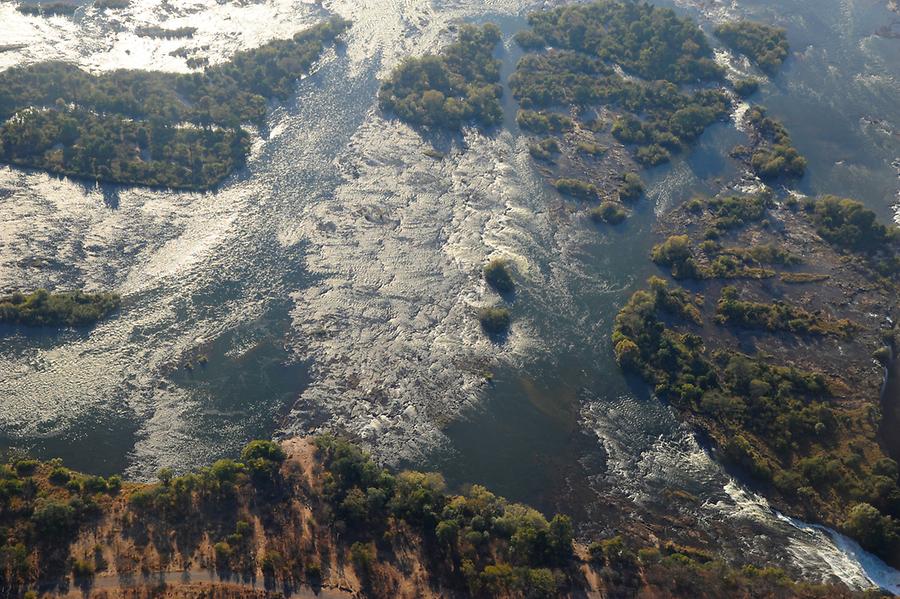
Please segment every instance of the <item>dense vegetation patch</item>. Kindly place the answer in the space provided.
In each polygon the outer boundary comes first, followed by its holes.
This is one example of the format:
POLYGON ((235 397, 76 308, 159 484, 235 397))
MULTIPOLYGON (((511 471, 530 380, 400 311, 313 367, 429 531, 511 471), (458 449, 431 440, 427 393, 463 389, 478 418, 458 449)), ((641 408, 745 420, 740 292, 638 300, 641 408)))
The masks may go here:
POLYGON ((573 526, 568 516, 556 515, 549 521, 537 511, 522 505, 509 503, 476 484, 464 495, 450 496, 440 475, 409 472, 394 475, 378 467, 356 447, 332 437, 320 437, 317 441, 327 473, 325 488, 329 502, 336 506, 335 518, 344 522, 354 535, 377 538, 391 518, 404 521, 434 544, 436 563, 441 563, 445 578, 460 577, 474 596, 494 596, 519 589, 528 596, 553 597, 572 584, 566 568, 572 559, 573 526))
POLYGON ((758 142, 752 151, 750 158, 750 164, 755 173, 762 179, 767 181, 784 178, 799 178, 804 175, 807 164, 807 160, 798 153, 785 127, 778 121, 766 115, 765 109, 759 106, 755 106, 748 111, 746 119, 759 137, 758 142))
POLYGON ((79 291, 50 293, 42 288, 32 293, 24 294, 19 292, 0 297, 0 323, 36 326, 80 326, 92 324, 114 312, 120 305, 121 301, 118 295, 110 293, 87 294, 79 291))
POLYGON ((749 21, 726 22, 716 27, 715 35, 734 50, 743 53, 759 66, 761 70, 769 74, 774 74, 781 66, 788 55, 789 47, 785 30, 760 23, 749 21))
POLYGON ((758 279, 774 277, 776 272, 769 267, 777 265, 784 266, 795 265, 799 259, 780 246, 770 243, 758 244, 751 247, 727 246, 717 241, 731 231, 739 230, 752 223, 765 222, 766 210, 774 204, 771 194, 763 192, 749 195, 735 194, 720 195, 712 198, 696 197, 686 202, 685 209, 692 217, 705 222, 704 241, 696 247, 687 234, 672 235, 662 242, 655 245, 651 252, 651 258, 657 265, 670 267, 672 276, 677 279, 758 279))
POLYGON ((287 99, 297 78, 308 70, 327 45, 349 26, 348 22, 336 17, 285 40, 276 40, 252 50, 237 53, 228 63, 208 68, 204 73, 182 74, 121 70, 95 76, 65 62, 49 62, 8 69, 0 74, 0 161, 93 180, 188 189, 208 189, 218 184, 243 163, 248 150, 247 135, 241 128, 242 123, 264 124, 267 99, 287 99))
POLYGON ((819 235, 832 244, 845 249, 872 254, 883 252, 894 253, 894 259, 898 258, 896 252, 900 243, 900 230, 894 225, 884 225, 878 222, 876 214, 856 200, 831 196, 825 196, 813 204, 813 216, 819 235))
MULTIPOLYGON (((708 89, 687 93, 680 91, 679 85, 687 82, 720 80, 722 73, 712 60, 712 52, 703 33, 693 21, 676 17, 672 10, 656 8, 648 4, 604 0, 535 13, 528 16, 531 29, 515 36, 521 47, 531 51, 521 59, 509 83, 515 97, 525 109, 601 105, 613 107, 620 115, 613 124, 612 134, 622 143, 633 146, 638 161, 647 166, 661 164, 693 142, 707 127, 727 114, 729 98, 720 90, 708 89), (645 78, 628 79, 617 74, 616 66, 645 78)), ((542 132, 551 130, 546 124, 522 118, 523 129, 542 132)))
POLYGON ((589 547, 592 565, 599 569, 609 597, 662 597, 704 599, 745 597, 779 599, 793 597, 809 599, 818 598, 836 599, 857 596, 877 596, 878 592, 858 593, 824 585, 800 584, 791 581, 783 571, 773 567, 760 568, 749 566, 739 569, 731 568, 721 560, 704 551, 667 542, 655 546, 641 547, 620 536, 591 543, 589 547))
MULTIPOLYGON (((524 107, 545 108, 561 105, 608 105, 625 112, 613 122, 613 135, 623 143, 636 146, 636 156, 643 164, 652 165, 667 161, 673 152, 680 151, 692 143, 711 124, 724 117, 728 110, 728 97, 719 90, 703 90, 690 94, 680 92, 674 84, 663 80, 646 83, 627 80, 615 74, 612 69, 595 59, 589 59, 573 52, 553 50, 539 55, 529 54, 521 59, 509 83, 515 97, 524 107)), ((571 128, 568 117, 561 117, 564 127, 554 126, 548 113, 523 112, 518 121, 524 130, 544 132, 571 128)))
POLYGON ((493 58, 493 52, 501 37, 499 28, 489 22, 481 27, 465 25, 460 28, 457 41, 447 46, 437 55, 429 55, 419 58, 407 58, 394 69, 379 91, 379 101, 382 109, 394 113, 402 120, 412 124, 457 129, 470 121, 485 127, 500 124, 503 116, 499 100, 503 89, 498 85, 500 62, 493 58))
POLYGON ((882 225, 858 202, 833 198, 775 203, 771 195, 724 194, 712 199, 696 197, 670 215, 675 225, 650 254, 653 261, 668 268, 675 279, 691 279, 696 295, 660 279, 650 279, 649 289, 636 291, 616 320, 613 337, 616 358, 623 369, 637 373, 653 385, 658 396, 668 401, 717 448, 716 455, 742 471, 780 507, 849 532, 866 547, 895 563, 900 549, 900 491, 896 466, 881 439, 880 379, 871 372, 872 357, 884 364, 897 331, 884 330, 871 317, 881 311, 895 319, 896 280, 869 266, 888 263, 897 252, 894 228, 882 225), (799 263, 819 272, 791 272, 799 263), (722 289, 720 279, 741 279, 722 289), (749 354, 733 351, 736 345, 752 348, 749 354), (735 329, 754 329, 752 340, 735 329), (861 240, 868 235, 875 240, 870 246, 861 240), (716 292, 718 301, 707 298, 716 292))
POLYGON ((602 61, 619 64, 626 70, 649 80, 664 79, 678 83, 720 79, 722 73, 712 58, 712 51, 703 33, 690 18, 680 18, 670 9, 659 8, 647 3, 602 0, 597 2, 571 5, 547 11, 531 13, 528 18, 532 31, 521 35, 516 40, 529 49, 538 48, 548 45, 561 49, 572 50, 598 58, 602 61))

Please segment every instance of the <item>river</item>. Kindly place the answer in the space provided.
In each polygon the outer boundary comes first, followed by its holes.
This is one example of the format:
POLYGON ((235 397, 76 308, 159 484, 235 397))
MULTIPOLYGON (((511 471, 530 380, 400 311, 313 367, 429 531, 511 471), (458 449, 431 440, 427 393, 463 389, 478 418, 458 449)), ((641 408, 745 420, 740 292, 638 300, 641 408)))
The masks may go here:
MULTIPOLYGON (((0 5, 0 68, 49 58, 70 60, 95 71, 124 67, 187 71, 183 54, 220 62, 234 52, 301 29, 333 12, 354 20, 345 45, 328 51, 289 102, 273 105, 267 128, 256 137, 248 167, 215 192, 202 194, 91 185, 0 166, 0 289, 40 286, 110 288, 124 295, 121 313, 89 331, 54 333, 8 328, 0 332, 0 442, 7 451, 29 451, 92 472, 150 478, 162 465, 184 470, 236 452, 250 438, 342 429, 360 437, 385 463, 440 469, 451 483, 476 482, 546 510, 569 509, 591 514, 600 497, 621 496, 644 510, 678 510, 705 529, 741 531, 721 544, 726 555, 759 557, 800 570, 813 579, 840 578, 853 585, 898 589, 898 575, 838 536, 781 517, 721 470, 668 410, 616 368, 608 339, 614 315, 635 287, 654 271, 646 256, 657 216, 698 190, 716 192, 739 174, 726 152, 744 136, 729 124, 712 126, 692 152, 646 174, 648 197, 623 226, 599 230, 572 204, 550 191, 535 171, 514 121, 515 102, 505 95, 506 125, 498 132, 427 138, 376 111, 377 82, 402 56, 434 50, 451 38, 454 22, 494 20, 504 30, 504 80, 520 54, 510 39, 534 5, 518 0, 425 2, 327 0, 324 4, 287 0, 244 2, 134 0, 128 9, 102 12, 88 5, 71 17, 24 17, 8 2, 0 5), (483 338, 473 313, 494 299, 480 278, 481 266, 492 256, 512 260, 519 277, 511 336, 502 346, 483 338), (193 39, 156 40, 135 35, 136 26, 198 27, 193 39), (700 501, 670 502, 670 490, 682 490, 700 501), (441 161, 425 155, 429 147, 446 154, 441 161)), ((811 165, 799 191, 854 196, 890 219, 900 205, 900 40, 874 34, 898 18, 882 2, 857 0, 674 1, 657 2, 698 18, 704 28, 739 14, 787 27, 793 53, 781 74, 765 84, 759 98, 786 125, 811 165)), ((752 68, 723 52, 719 60, 740 73, 752 68)))

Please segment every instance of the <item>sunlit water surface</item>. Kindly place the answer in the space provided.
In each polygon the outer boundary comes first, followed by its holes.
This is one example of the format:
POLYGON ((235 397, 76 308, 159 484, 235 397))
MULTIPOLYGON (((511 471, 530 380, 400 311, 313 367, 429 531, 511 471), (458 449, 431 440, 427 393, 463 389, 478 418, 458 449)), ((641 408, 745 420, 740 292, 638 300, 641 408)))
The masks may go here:
MULTIPOLYGON (((599 230, 576 207, 553 194, 535 172, 514 122, 515 103, 506 98, 506 128, 489 135, 467 130, 463 137, 427 137, 381 115, 373 103, 379 80, 402 56, 434 50, 450 38, 453 23, 492 19, 505 29, 504 73, 510 73, 519 54, 509 39, 533 5, 525 2, 328 1, 323 5, 287 0, 244 2, 135 0, 126 10, 99 11, 88 4, 73 17, 29 18, 0 2, 0 68, 47 59, 67 59, 95 72, 120 67, 188 71, 185 56, 220 63, 236 51, 286 36, 335 12, 354 21, 345 46, 328 52, 289 103, 273 105, 268 127, 257 137, 248 167, 215 193, 193 194, 106 186, 98 187, 0 166, 0 288, 79 287, 115 289, 125 298, 120 314, 89 331, 54 332, 7 328, 0 330, 0 435, 4 448, 62 457, 75 468, 147 478, 163 465, 184 470, 233 453, 250 438, 342 429, 358 436, 386 463, 440 468, 452 483, 472 481, 548 510, 577 506, 593 514, 592 497, 620 495, 644 509, 682 513, 710 531, 727 525, 742 533, 722 540, 722 551, 733 557, 755 556, 798 568, 811 578, 898 589, 898 574, 834 533, 782 517, 724 473, 642 384, 624 379, 612 359, 609 334, 617 308, 653 270, 646 259, 655 218, 696 191, 714 192, 741 176, 726 151, 745 137, 731 125, 715 125, 692 153, 648 174, 649 196, 622 227, 599 230), (511 337, 495 345, 481 335, 473 313, 497 299, 480 280, 481 266, 493 256, 512 260, 519 278, 511 337), (135 28, 148 25, 198 28, 190 39, 158 40, 136 36, 135 28), (663 491, 682 490, 701 498, 698 503, 669 501, 663 491), (447 154, 442 161, 424 155, 431 146, 447 154), (566 496, 573 487, 590 489, 587 495, 566 496)), ((800 191, 855 196, 889 219, 897 208, 900 161, 900 40, 873 35, 896 16, 872 0, 704 2, 661 2, 700 19, 704 27, 740 14, 786 26, 795 52, 781 75, 765 84, 760 100, 787 125, 812 167, 800 191)), ((735 74, 751 73, 752 67, 722 50, 718 59, 735 74)))

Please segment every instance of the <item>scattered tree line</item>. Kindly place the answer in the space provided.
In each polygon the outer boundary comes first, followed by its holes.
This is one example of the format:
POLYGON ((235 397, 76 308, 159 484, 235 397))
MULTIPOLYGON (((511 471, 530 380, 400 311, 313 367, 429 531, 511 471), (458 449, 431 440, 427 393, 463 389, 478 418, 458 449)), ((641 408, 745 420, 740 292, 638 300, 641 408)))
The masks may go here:
MULTIPOLYGON (((336 570, 352 569, 363 586, 361 593, 374 598, 396 597, 397 581, 384 574, 400 557, 417 561, 416 583, 477 598, 498 597, 547 599, 592 588, 584 573, 591 568, 612 597, 643 594, 716 599, 735 596, 826 598, 862 597, 841 586, 795 584, 780 569, 732 568, 705 551, 661 541, 652 544, 629 534, 592 542, 583 558, 575 552, 573 522, 560 513, 549 519, 530 507, 510 502, 475 484, 460 494, 449 494, 441 475, 409 471, 394 473, 380 467, 362 449, 346 440, 328 435, 314 438, 312 462, 289 460, 283 448, 272 441, 252 441, 242 450, 239 460, 223 459, 206 468, 179 476, 164 467, 153 484, 124 483, 120 478, 83 475, 65 468, 59 460, 16 459, 0 466, 0 585, 10 597, 31 597, 40 592, 67 591, 70 580, 89 590, 94 576, 108 569, 113 558, 119 576, 151 575, 163 566, 156 556, 193 561, 215 569, 223 581, 259 579, 267 590, 283 584, 286 593, 302 584, 320 585, 336 570), (90 548, 73 551, 77 540, 93 535, 90 548), (131 546, 127 555, 119 550, 123 542, 131 546)), ((859 525, 870 523, 870 514, 860 512, 859 525)))
POLYGON ((79 7, 79 4, 72 2, 55 2, 32 4, 20 3, 16 6, 16 10, 23 14, 33 16, 57 16, 61 15, 72 16, 79 7))
POLYGON ((760 329, 772 332, 787 332, 797 334, 828 335, 847 337, 858 329, 857 325, 846 319, 835 320, 820 312, 812 313, 799 306, 780 301, 770 303, 741 300, 735 287, 724 287, 717 304, 716 321, 721 324, 751 329, 760 329))
POLYGON ((166 39, 191 38, 196 33, 197 27, 181 27, 173 29, 169 29, 158 26, 143 26, 135 28, 135 34, 141 37, 145 37, 166 39))

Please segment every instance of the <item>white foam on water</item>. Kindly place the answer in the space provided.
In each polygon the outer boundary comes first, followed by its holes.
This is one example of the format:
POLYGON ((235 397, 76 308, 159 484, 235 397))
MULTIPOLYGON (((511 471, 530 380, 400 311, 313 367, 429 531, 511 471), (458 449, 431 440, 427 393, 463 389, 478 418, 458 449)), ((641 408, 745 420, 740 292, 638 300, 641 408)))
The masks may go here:
POLYGON ((809 544, 801 544, 791 538, 791 549, 796 552, 798 563, 807 563, 814 559, 826 561, 837 577, 851 586, 862 587, 873 585, 896 595, 900 593, 900 572, 884 563, 880 558, 862 549, 857 542, 844 535, 825 526, 809 524, 776 512, 776 516, 809 537, 809 544))

